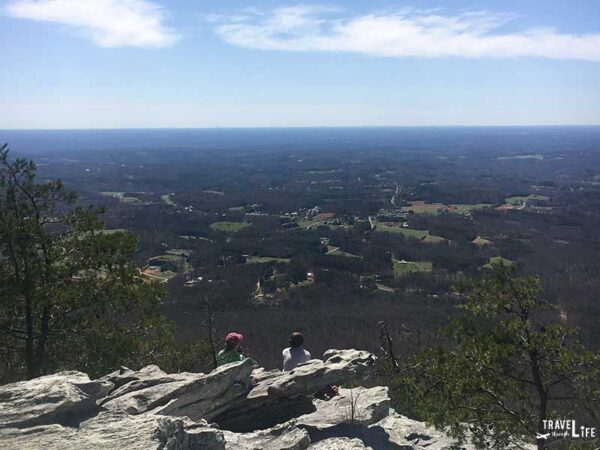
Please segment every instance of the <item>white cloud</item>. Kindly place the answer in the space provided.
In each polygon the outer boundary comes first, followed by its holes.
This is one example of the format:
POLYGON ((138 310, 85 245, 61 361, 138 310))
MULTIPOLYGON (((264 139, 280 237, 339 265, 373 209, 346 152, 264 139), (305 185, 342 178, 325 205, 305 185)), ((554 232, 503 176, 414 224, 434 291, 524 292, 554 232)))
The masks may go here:
POLYGON ((163 8, 153 3, 143 0, 13 0, 6 6, 5 11, 7 15, 18 18, 62 24, 92 39, 94 43, 102 47, 123 47, 127 46, 157 48, 172 46, 178 39, 178 35, 163 24, 166 14, 163 8))
POLYGON ((600 61, 600 33, 580 34, 566 34, 551 28, 534 28, 510 32, 502 31, 502 27, 512 20, 514 16, 483 11, 462 13, 455 15, 442 15, 438 10, 420 11, 412 9, 348 17, 339 16, 335 10, 308 5, 300 5, 289 7, 277 8, 265 14, 254 13, 246 14, 242 22, 237 14, 236 20, 224 20, 214 30, 227 42, 233 45, 254 49, 292 51, 349 52, 391 57, 457 57, 476 58, 491 57, 495 58, 532 57, 600 61))

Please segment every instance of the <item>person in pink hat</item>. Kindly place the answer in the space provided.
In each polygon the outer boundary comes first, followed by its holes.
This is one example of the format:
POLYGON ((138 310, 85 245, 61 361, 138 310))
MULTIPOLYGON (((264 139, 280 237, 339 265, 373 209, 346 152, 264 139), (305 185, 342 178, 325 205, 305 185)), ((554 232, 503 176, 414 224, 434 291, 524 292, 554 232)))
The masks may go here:
POLYGON ((243 339, 243 335, 239 333, 234 332, 230 332, 225 339, 225 348, 218 353, 217 358, 217 365, 219 366, 230 363, 244 360, 246 357, 241 351, 240 346, 243 339))

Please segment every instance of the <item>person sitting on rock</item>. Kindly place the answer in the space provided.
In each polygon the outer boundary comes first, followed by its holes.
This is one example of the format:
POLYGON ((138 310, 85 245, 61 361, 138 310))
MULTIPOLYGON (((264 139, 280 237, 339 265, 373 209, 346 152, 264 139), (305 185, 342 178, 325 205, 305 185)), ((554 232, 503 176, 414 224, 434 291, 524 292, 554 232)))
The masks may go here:
POLYGON ((225 348, 218 353, 217 358, 217 365, 219 366, 230 363, 244 360, 246 357, 242 352, 240 348, 241 343, 243 339, 243 335, 239 333, 234 332, 230 332, 225 339, 225 348))
POLYGON ((283 371, 290 371, 297 367, 298 365, 306 362, 311 359, 311 354, 303 348, 304 338, 302 334, 298 332, 293 332, 289 338, 289 343, 290 347, 284 349, 282 353, 283 357, 283 371))

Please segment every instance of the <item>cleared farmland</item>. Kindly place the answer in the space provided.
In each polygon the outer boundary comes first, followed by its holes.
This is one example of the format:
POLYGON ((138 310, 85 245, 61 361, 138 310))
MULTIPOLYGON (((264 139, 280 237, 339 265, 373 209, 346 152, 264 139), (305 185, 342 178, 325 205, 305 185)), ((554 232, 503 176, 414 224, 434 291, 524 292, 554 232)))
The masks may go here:
POLYGON ((412 273, 426 272, 430 272, 433 270, 433 266, 432 262, 428 261, 408 261, 392 259, 393 263, 394 276, 397 277, 412 273))
POLYGON ((247 222, 215 222, 210 225, 210 228, 214 230, 229 233, 236 233, 247 227, 249 227, 251 224, 247 222))

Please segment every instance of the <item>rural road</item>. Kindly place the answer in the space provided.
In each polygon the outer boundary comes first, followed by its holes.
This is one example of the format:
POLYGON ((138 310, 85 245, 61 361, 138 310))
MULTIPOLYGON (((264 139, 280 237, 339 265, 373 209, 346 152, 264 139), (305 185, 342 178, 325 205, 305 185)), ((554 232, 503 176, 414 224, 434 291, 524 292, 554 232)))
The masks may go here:
POLYGON ((396 197, 400 194, 401 190, 401 186, 397 184, 396 185, 396 189, 394 194, 390 200, 390 203, 394 206, 396 206, 396 197))
POLYGON ((368 218, 371 228, 371 230, 374 230, 376 226, 376 225, 372 217, 373 216, 369 216, 368 218))
POLYGON ((391 288, 379 283, 376 283, 377 290, 378 289, 382 291, 389 292, 395 292, 395 289, 391 288))

